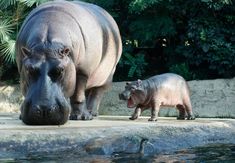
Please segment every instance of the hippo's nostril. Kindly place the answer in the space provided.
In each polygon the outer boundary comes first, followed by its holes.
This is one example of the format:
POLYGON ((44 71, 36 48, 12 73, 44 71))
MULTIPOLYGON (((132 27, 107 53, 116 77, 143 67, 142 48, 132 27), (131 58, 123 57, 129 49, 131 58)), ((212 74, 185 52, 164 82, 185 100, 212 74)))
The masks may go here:
POLYGON ((35 111, 37 115, 40 115, 41 114, 41 110, 39 109, 38 109, 35 111))
POLYGON ((119 94, 119 99, 122 100, 127 100, 127 99, 124 94, 119 94))
POLYGON ((58 112, 59 108, 59 106, 57 105, 53 105, 48 109, 47 113, 48 117, 52 117, 53 114, 57 112, 58 112))
POLYGON ((37 105, 33 105, 32 108, 35 116, 37 117, 41 117, 42 112, 40 107, 37 105))

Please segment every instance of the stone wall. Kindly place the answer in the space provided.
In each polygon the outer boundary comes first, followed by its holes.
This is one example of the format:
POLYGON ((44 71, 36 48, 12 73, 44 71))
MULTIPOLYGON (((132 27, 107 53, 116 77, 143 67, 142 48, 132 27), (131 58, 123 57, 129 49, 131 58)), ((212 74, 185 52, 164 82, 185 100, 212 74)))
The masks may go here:
MULTIPOLYGON (((208 80, 190 81, 188 82, 191 92, 191 100, 194 112, 196 116, 201 117, 214 117, 231 118, 235 118, 235 78, 231 79, 224 79, 208 80)), ((101 105, 100 114, 107 115, 131 115, 134 110, 126 107, 126 102, 122 101, 118 99, 118 94, 123 90, 125 86, 125 82, 117 82, 119 83, 114 83, 111 91, 107 92, 103 100, 101 105)), ((160 111, 160 116, 177 116, 178 114, 177 110, 173 108, 161 108, 160 111)), ((150 115, 150 111, 146 111, 142 114, 146 115, 150 115)))
MULTIPOLYGON (((188 82, 190 87, 191 93, 191 98, 193 110, 197 116, 202 117, 214 117, 235 118, 235 78, 231 79, 220 79, 212 80, 190 81, 188 82)), ((124 88, 126 82, 115 82, 112 87, 105 95, 102 101, 99 112, 100 115, 131 115, 134 110, 126 107, 126 102, 119 100, 118 95, 124 88)), ((0 112, 19 112, 20 105, 23 99, 20 92, 18 84, 17 86, 0 86, 0 112)), ((160 116, 177 116, 177 110, 173 108, 162 108, 160 111, 160 116)), ((145 111, 142 115, 150 115, 150 111, 145 111)))
POLYGON ((20 91, 19 85, 14 85, 16 86, 0 86, 0 112, 4 112, 17 113, 19 112, 20 104, 22 103, 23 99, 23 97, 20 91))

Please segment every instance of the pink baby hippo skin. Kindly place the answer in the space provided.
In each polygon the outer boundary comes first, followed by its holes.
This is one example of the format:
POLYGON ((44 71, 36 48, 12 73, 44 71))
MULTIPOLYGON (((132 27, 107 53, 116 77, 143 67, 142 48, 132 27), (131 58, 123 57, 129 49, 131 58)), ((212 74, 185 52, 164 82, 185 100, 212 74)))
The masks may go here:
POLYGON ((195 118, 192 109, 190 98, 190 94, 188 85, 184 78, 176 74, 170 73, 164 73, 166 74, 157 75, 145 80, 139 80, 131 82, 127 82, 124 91, 118 96, 122 100, 127 100, 127 108, 135 108, 134 114, 129 119, 133 120, 137 119, 145 109, 151 108, 151 117, 148 121, 157 121, 159 111, 160 107, 176 107, 179 111, 179 116, 176 118, 179 120, 183 120, 186 118, 189 120, 194 120, 195 118))

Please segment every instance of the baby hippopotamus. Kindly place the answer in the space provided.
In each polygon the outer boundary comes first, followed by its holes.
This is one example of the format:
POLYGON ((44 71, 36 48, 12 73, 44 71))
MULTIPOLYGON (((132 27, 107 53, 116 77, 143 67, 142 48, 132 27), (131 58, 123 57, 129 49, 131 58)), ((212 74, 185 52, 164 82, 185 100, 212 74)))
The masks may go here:
POLYGON ((127 82, 124 91, 118 96, 122 100, 127 100, 127 108, 135 108, 134 114, 129 119, 133 120, 137 119, 145 109, 151 108, 151 117, 148 121, 156 121, 157 119, 160 107, 164 106, 171 107, 176 107, 179 111, 179 115, 176 119, 183 120, 186 118, 189 120, 194 120, 195 118, 194 113, 193 115, 192 108, 190 98, 190 94, 188 85, 184 78, 176 74, 170 73, 164 73, 166 74, 157 75, 145 80, 139 80, 131 82, 127 82))

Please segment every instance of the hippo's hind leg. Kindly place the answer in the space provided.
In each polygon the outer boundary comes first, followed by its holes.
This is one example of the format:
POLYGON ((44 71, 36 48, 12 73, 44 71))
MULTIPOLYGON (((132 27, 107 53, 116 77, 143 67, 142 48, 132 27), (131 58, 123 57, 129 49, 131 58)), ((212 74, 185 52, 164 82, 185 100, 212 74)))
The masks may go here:
POLYGON ((75 92, 73 96, 71 97, 71 101, 72 111, 70 115, 70 120, 90 120, 94 118, 92 116, 87 109, 86 101, 85 90, 87 81, 87 77, 84 75, 80 75, 82 74, 78 75, 77 74, 77 78, 75 92))
POLYGON ((158 102, 154 102, 151 109, 151 118, 148 119, 148 121, 157 121, 158 116, 160 107, 160 103, 158 102))
POLYGON ((93 116, 97 116, 98 115, 98 111, 99 109, 100 103, 104 94, 107 89, 108 89, 109 85, 108 84, 100 87, 90 88, 92 89, 88 90, 87 97, 87 106, 88 110, 93 116))
POLYGON ((189 96, 187 96, 189 97, 184 99, 184 104, 185 110, 187 113, 187 120, 195 120, 195 117, 193 113, 192 108, 191 102, 189 96))
POLYGON ((186 114, 186 110, 184 106, 182 105, 177 105, 176 108, 177 108, 179 112, 179 117, 178 115, 177 120, 185 120, 187 112, 186 114))
POLYGON ((185 109, 186 107, 187 116, 187 120, 195 120, 195 117, 192 111, 192 107, 191 106, 187 106, 186 104, 185 109))

